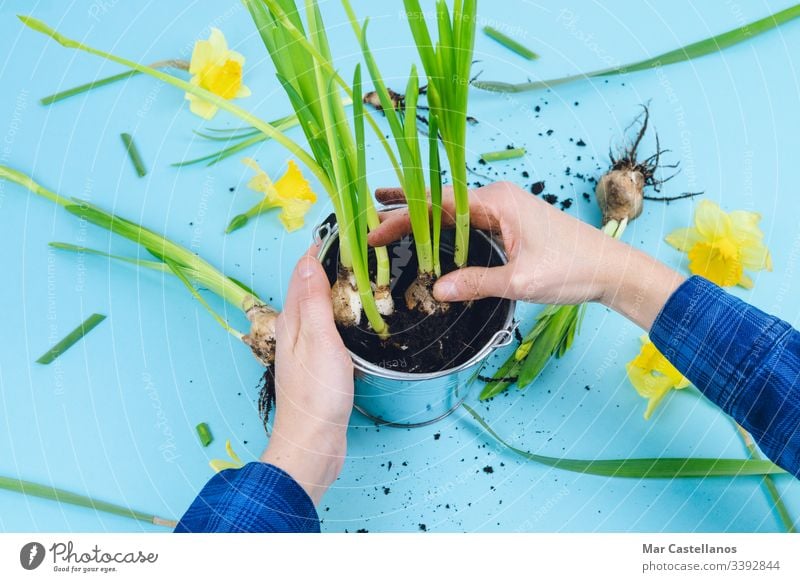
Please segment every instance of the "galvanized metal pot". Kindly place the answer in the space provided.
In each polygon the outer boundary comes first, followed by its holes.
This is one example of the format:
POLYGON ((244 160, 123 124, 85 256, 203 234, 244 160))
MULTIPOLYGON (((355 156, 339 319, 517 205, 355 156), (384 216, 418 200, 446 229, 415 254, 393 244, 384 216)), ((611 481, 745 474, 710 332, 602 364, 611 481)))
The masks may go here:
MULTIPOLYGON (((442 419, 458 408, 467 395, 481 368, 490 354, 496 349, 510 344, 513 339, 515 301, 505 301, 504 305, 505 315, 502 327, 492 337, 471 359, 455 367, 432 373, 409 373, 382 367, 350 351, 355 369, 355 406, 357 410, 378 424, 406 428, 426 426, 442 419)), ((332 254, 338 250, 338 229, 332 216, 315 230, 315 240, 320 246, 318 257, 324 265, 337 260, 332 254)), ((488 235, 475 229, 471 235, 485 243, 491 255, 489 265, 506 264, 506 257, 501 247, 488 235)), ((444 231, 442 245, 446 246, 444 231)))

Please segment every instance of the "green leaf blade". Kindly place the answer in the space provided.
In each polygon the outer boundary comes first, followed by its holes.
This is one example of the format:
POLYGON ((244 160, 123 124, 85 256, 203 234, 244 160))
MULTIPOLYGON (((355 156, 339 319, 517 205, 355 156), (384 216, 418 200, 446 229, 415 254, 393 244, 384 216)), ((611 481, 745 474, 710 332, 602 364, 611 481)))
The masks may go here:
POLYGON ((83 322, 49 350, 35 361, 36 363, 48 365, 60 356, 79 341, 87 334, 104 320, 107 319, 105 315, 95 313, 90 316, 83 322))

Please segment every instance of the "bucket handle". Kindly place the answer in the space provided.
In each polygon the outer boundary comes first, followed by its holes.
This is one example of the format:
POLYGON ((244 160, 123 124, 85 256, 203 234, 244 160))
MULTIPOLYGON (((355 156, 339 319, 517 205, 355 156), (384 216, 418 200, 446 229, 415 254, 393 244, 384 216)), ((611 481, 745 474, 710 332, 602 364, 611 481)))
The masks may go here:
POLYGON ((335 213, 331 213, 326 219, 314 228, 312 236, 314 245, 320 245, 329 238, 336 229, 336 218, 335 213))
POLYGON ((490 344, 492 349, 496 349, 508 346, 514 341, 514 333, 518 326, 519 322, 513 322, 512 326, 508 329, 504 329, 497 332, 493 337, 490 344))

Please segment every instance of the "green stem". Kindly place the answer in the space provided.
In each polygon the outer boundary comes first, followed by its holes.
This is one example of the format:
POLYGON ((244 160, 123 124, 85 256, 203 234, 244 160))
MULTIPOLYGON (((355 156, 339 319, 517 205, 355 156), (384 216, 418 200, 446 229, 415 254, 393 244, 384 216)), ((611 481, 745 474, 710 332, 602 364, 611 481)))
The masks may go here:
MULTIPOLYGON (((794 522, 771 476, 765 475, 763 479, 763 484, 766 490, 768 496, 772 502, 772 508, 777 514, 781 522, 787 533, 798 533, 794 522)), ((736 422, 732 420, 752 459, 762 460, 762 457, 750 434, 736 422)))
POLYGON ((648 458, 593 460, 558 458, 531 453, 515 447, 504 440, 484 421, 478 413, 466 404, 461 405, 483 429, 499 443, 510 451, 528 460, 544 465, 568 471, 599 476, 642 479, 663 478, 690 478, 748 476, 753 476, 786 473, 781 468, 768 461, 760 460, 721 459, 705 458, 648 458))
POLYGON ((438 138, 439 134, 437 115, 429 115, 429 163, 431 203, 432 244, 433 256, 433 270, 435 277, 441 276, 440 244, 441 234, 442 199, 442 185, 438 138))
MULTIPOLYGON (((374 248, 376 259, 376 286, 383 288, 388 287, 390 283, 391 272, 390 261, 387 248, 384 246, 374 248)), ((380 223, 379 216, 371 196, 367 197, 367 216, 368 228, 371 231, 379 227, 380 223)))
POLYGON ((583 79, 621 74, 660 67, 697 58, 721 51, 736 44, 749 40, 758 35, 773 29, 800 16, 800 4, 796 4, 784 10, 727 32, 705 39, 657 56, 619 67, 612 67, 550 80, 529 82, 516 84, 490 81, 474 81, 473 86, 492 92, 507 92, 516 93, 551 87, 583 79))
MULTIPOLYGON (((315 46, 310 42, 301 31, 296 28, 278 2, 274 0, 261 0, 267 5, 270 12, 280 21, 284 28, 298 45, 302 47, 318 62, 324 67, 326 74, 332 77, 351 99, 362 99, 361 95, 354 95, 353 90, 315 46)), ((383 131, 369 112, 365 110, 365 118, 382 145, 399 180, 402 180, 402 172, 398 161, 383 131)), ((245 0, 246 4, 250 0, 245 0)))
POLYGON ((255 305, 264 305, 258 297, 238 284, 191 251, 146 228, 94 206, 82 200, 66 198, 41 186, 28 176, 0 164, 0 179, 6 179, 22 186, 37 195, 63 207, 69 212, 109 231, 124 237, 140 245, 160 259, 167 257, 179 264, 184 274, 196 280, 226 301, 244 311, 255 305))
POLYGON ((243 294, 225 299, 226 288, 222 287, 215 288, 216 278, 209 280, 176 264, 171 266, 164 262, 139 259, 115 255, 86 247, 60 242, 51 242, 48 246, 61 250, 81 254, 86 254, 103 257, 109 259, 156 271, 165 274, 177 276, 186 286, 192 294, 212 316, 228 333, 241 340, 244 334, 231 326, 201 297, 193 285, 186 285, 188 279, 193 279, 199 287, 210 289, 222 299, 228 302, 238 309, 242 309, 242 303, 246 302, 246 298, 253 295, 245 289, 243 294), (179 272, 174 271, 176 267, 179 272))
MULTIPOLYGON (((97 88, 139 75, 142 72, 133 70, 124 72, 83 84, 73 88, 44 97, 40 101, 41 105, 50 105, 73 96, 81 94, 97 88)), ((181 60, 166 60, 153 63, 149 67, 156 69, 170 67, 185 70, 189 70, 189 63, 181 60)))
POLYGON ((458 269, 466 266, 468 260, 470 228, 469 195, 466 171, 465 147, 451 141, 445 141, 445 147, 450 163, 450 168, 452 177, 455 206, 455 253, 454 260, 458 269))
POLYGON ((0 476, 0 489, 16 492, 26 495, 87 508, 140 521, 159 526, 173 528, 177 526, 177 521, 162 518, 149 513, 135 510, 112 503, 96 500, 90 497, 78 494, 50 486, 10 477, 0 476))

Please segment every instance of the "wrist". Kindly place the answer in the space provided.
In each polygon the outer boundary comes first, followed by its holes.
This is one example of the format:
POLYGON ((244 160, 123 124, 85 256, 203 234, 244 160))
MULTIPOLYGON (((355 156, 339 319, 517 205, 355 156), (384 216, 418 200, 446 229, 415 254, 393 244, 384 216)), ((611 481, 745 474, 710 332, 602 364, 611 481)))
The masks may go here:
POLYGON ((261 456, 261 462, 268 463, 285 471, 303 488, 317 506, 323 495, 338 476, 341 471, 346 453, 346 434, 344 430, 334 429, 309 429, 298 431, 296 427, 286 431, 276 422, 267 447, 261 456))
POLYGON ((661 309, 669 298, 685 280, 684 276, 643 252, 623 243, 619 243, 607 275, 599 302, 624 316, 648 332, 661 309))

